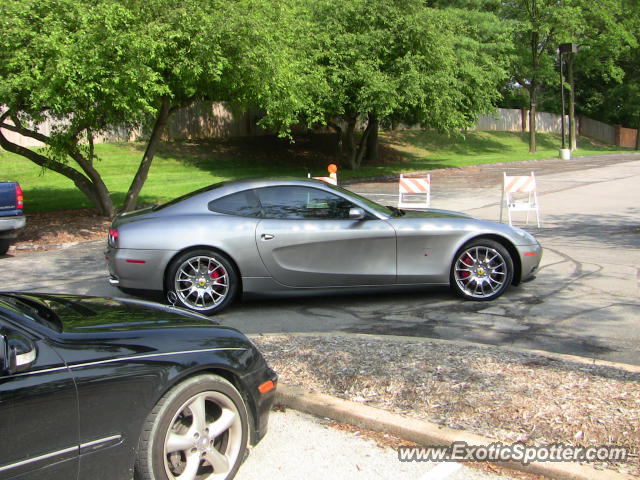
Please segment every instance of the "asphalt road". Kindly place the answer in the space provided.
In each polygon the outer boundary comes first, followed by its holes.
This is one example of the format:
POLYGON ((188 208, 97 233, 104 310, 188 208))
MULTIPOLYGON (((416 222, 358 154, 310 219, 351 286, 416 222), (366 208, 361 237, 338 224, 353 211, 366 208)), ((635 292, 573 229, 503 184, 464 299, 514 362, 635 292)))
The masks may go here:
MULTIPOLYGON (((316 332, 340 331, 386 335, 413 335, 539 349, 640 365, 640 331, 637 327, 640 316, 640 214, 638 186, 640 179, 640 154, 628 154, 616 156, 583 157, 563 162, 559 160, 533 161, 515 164, 434 171, 432 175, 432 207, 465 211, 481 218, 498 219, 501 177, 505 167, 510 174, 537 172, 543 223, 541 230, 529 225, 528 230, 537 235, 545 250, 540 272, 534 281, 512 289, 492 303, 462 301, 445 289, 420 290, 406 293, 283 299, 246 299, 215 318, 223 324, 234 326, 247 333, 316 332)), ((47 291, 113 296, 125 296, 108 284, 102 253, 104 242, 90 242, 48 252, 12 254, 1 259, 0 284, 3 290, 47 291)), ((396 201, 397 182, 391 181, 348 185, 349 189, 392 204, 396 201)))

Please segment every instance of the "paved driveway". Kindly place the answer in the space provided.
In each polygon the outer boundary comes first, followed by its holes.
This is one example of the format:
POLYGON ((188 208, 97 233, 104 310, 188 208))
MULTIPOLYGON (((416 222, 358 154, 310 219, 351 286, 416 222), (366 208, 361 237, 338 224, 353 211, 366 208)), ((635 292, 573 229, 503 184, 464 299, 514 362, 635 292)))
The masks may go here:
MULTIPOLYGON (((539 238, 545 249, 542 266, 536 280, 511 290, 498 300, 490 303, 465 302, 454 297, 445 289, 405 293, 297 299, 253 299, 237 304, 216 318, 220 323, 237 327, 247 333, 341 331, 367 333, 413 335, 542 349, 640 365, 638 319, 640 315, 640 212, 638 186, 640 182, 640 154, 581 158, 565 162, 557 160, 507 165, 510 175, 535 170, 540 188, 543 229, 529 228, 539 238)), ((13 289, 124 296, 107 284, 101 242, 92 242, 50 252, 14 254, 1 259, 0 283, 3 289, 13 289)), ((432 172, 433 207, 465 211, 482 218, 497 219, 499 214, 500 184, 503 166, 486 166, 432 172)), ((349 185, 350 189, 393 203, 397 182, 349 185)))
POLYGON ((269 433, 253 451, 238 473, 236 480, 290 479, 319 480, 334 479, 359 480, 508 480, 514 478, 508 473, 499 475, 464 466, 458 463, 400 462, 395 448, 378 446, 374 441, 359 434, 338 430, 329 426, 330 422, 293 411, 289 409, 286 413, 272 412, 269 425, 269 433))

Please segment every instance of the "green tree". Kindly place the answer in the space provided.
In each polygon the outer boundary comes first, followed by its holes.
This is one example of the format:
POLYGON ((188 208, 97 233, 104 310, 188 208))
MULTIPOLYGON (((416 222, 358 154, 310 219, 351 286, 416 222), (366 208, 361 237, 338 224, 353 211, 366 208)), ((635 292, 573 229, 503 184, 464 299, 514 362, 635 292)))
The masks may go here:
POLYGON ((410 119, 446 131, 456 131, 467 127, 474 122, 478 114, 491 108, 498 95, 496 86, 504 75, 502 53, 506 44, 498 37, 490 38, 483 29, 483 22, 472 22, 458 10, 429 8, 417 0, 402 0, 391 2, 380 0, 354 0, 342 2, 323 0, 310 4, 312 27, 310 56, 323 75, 324 83, 318 89, 325 97, 318 103, 329 119, 340 119, 343 124, 329 123, 339 131, 349 166, 356 170, 365 158, 374 159, 377 151, 377 131, 381 122, 402 119, 410 119), (355 133, 358 121, 367 125, 357 142, 355 133))
POLYGON ((113 215, 114 207, 109 191, 100 175, 93 147, 94 136, 121 125, 141 127, 152 118, 152 126, 145 151, 124 200, 124 211, 133 209, 149 172, 156 150, 171 114, 197 101, 228 100, 263 111, 262 124, 277 131, 286 130, 302 113, 314 120, 308 92, 303 86, 306 76, 295 74, 303 71, 295 49, 296 22, 295 9, 284 1, 276 5, 254 0, 227 2, 212 0, 44 0, 37 2, 4 1, 0 6, 0 19, 4 34, 0 42, 0 104, 7 106, 0 118, 1 127, 41 141, 48 147, 44 150, 29 149, 13 143, 0 133, 0 146, 70 178, 103 215, 113 215), (55 120, 57 127, 45 136, 36 127, 46 119, 55 120))
POLYGON ((108 189, 100 175, 93 149, 94 135, 124 124, 139 125, 150 115, 155 119, 146 150, 125 199, 125 210, 134 207, 170 113, 203 96, 220 77, 223 60, 216 47, 215 30, 202 3, 194 0, 133 0, 120 2, 113 0, 45 0, 37 2, 4 2, 0 8, 0 16, 4 34, 0 44, 1 66, 0 102, 6 106, 1 118, 2 127, 43 142, 47 148, 43 151, 21 147, 0 134, 0 146, 68 177, 92 202, 101 215, 112 215, 114 208, 108 189), (46 119, 56 120, 56 126, 48 136, 38 132, 37 125, 46 119))
MULTIPOLYGON (((596 2, 589 0, 506 0, 502 2, 501 14, 504 19, 514 22, 513 40, 516 51, 512 68, 512 82, 527 90, 529 103, 529 136, 530 152, 536 152, 536 113, 541 93, 545 87, 559 85, 557 46, 562 43, 577 43, 582 51, 579 56, 567 55, 568 67, 568 84, 571 85, 574 68, 579 68, 601 78, 620 78, 620 69, 617 65, 619 56, 632 39, 622 25, 622 0, 604 0, 596 2)), ((570 88, 569 107, 571 121, 570 134, 575 140, 574 93, 570 88)))
POLYGON ((135 208, 138 196, 146 180, 156 150, 171 114, 199 100, 213 100, 220 96, 223 89, 222 72, 228 65, 228 59, 224 56, 221 45, 224 40, 220 27, 224 14, 221 4, 215 1, 187 0, 123 0, 129 10, 136 17, 136 31, 142 32, 141 41, 148 46, 148 55, 144 60, 145 65, 153 74, 160 93, 148 96, 148 101, 155 114, 153 126, 144 154, 124 200, 123 210, 128 211, 135 208))
POLYGON ((636 0, 627 0, 622 3, 622 8, 618 24, 620 31, 618 38, 623 37, 622 42, 615 38, 607 42, 599 42, 582 49, 574 60, 577 67, 576 82, 577 108, 581 113, 611 124, 619 124, 640 129, 640 59, 640 2, 636 0), (617 50, 616 63, 610 66, 611 56, 606 54, 608 50, 617 50))
POLYGON ((0 145, 5 149, 23 156, 44 168, 48 168, 68 177, 92 202, 100 214, 110 215, 113 210, 112 200, 96 166, 92 140, 95 134, 105 131, 108 125, 120 123, 123 118, 134 119, 142 114, 154 112, 148 98, 165 94, 154 73, 142 61, 149 53, 149 47, 133 28, 128 27, 136 21, 129 10, 114 3, 85 3, 74 0, 44 0, 37 2, 4 1, 0 6, 0 18, 3 34, 0 40, 0 104, 5 105, 0 119, 2 127, 43 142, 47 148, 41 151, 26 148, 11 142, 4 134, 0 134, 0 145), (36 125, 48 119, 57 121, 57 126, 47 135, 40 133, 36 125))

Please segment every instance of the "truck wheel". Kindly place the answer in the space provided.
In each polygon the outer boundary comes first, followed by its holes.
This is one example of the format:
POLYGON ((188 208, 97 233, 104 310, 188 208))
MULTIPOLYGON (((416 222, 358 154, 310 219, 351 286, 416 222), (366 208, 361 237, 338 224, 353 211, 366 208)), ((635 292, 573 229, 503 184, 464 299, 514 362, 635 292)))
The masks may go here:
POLYGON ((8 239, 0 239, 0 255, 5 255, 8 251, 10 244, 10 240, 8 239))

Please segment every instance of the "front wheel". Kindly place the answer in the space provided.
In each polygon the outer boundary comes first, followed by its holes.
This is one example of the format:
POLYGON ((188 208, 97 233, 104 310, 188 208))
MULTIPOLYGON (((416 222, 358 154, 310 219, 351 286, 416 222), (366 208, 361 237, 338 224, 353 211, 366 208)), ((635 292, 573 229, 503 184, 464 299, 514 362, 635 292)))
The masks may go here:
POLYGON ((512 282, 514 272, 513 261, 509 253, 504 246, 497 242, 489 239, 477 239, 466 244, 457 254, 453 261, 450 276, 450 283, 453 289, 461 296, 467 299, 479 301, 493 300, 501 295, 512 282))
POLYGON ((227 307, 233 300, 237 292, 239 282, 237 272, 227 257, 220 253, 206 249, 187 252, 179 256, 171 263, 166 279, 166 290, 171 302, 206 315, 210 315, 218 312, 227 307))
POLYGON ((136 480, 229 480, 234 477, 245 455, 248 438, 248 415, 242 397, 233 385, 224 378, 214 375, 202 375, 186 380, 167 393, 158 403, 147 419, 139 443, 134 476, 136 480))

